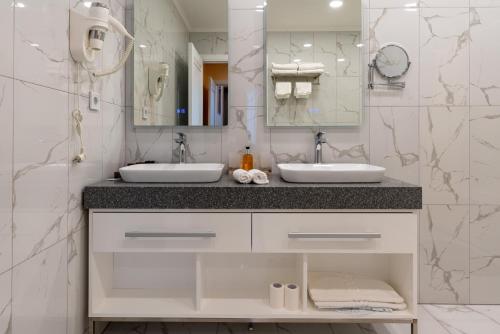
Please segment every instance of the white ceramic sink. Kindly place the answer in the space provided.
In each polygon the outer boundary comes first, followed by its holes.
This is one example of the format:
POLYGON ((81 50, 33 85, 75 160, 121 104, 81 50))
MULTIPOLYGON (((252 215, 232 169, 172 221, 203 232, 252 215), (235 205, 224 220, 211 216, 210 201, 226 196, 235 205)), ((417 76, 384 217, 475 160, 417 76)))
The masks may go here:
POLYGON ((278 167, 284 180, 288 182, 297 183, 372 183, 381 182, 384 176, 386 168, 365 164, 343 164, 339 163, 337 164, 279 164, 278 167))
POLYGON ((119 169, 120 175, 125 182, 146 183, 205 183, 216 182, 221 178, 224 167, 224 164, 206 163, 187 163, 185 164, 140 164, 124 167, 119 169))

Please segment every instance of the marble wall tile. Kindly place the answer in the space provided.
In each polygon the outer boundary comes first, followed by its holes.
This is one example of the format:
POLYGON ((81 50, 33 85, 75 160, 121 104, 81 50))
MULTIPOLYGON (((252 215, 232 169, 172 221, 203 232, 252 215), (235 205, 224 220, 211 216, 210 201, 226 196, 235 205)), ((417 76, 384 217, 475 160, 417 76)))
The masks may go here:
POLYGON ((230 107, 260 107, 264 106, 264 56, 263 50, 264 42, 264 23, 263 12, 252 10, 231 10, 229 20, 229 79, 231 92, 229 98, 230 107))
POLYGON ((68 158, 68 94, 55 90, 22 82, 16 80, 14 87, 15 116, 14 123, 14 160, 13 183, 13 224, 14 228, 13 249, 14 265, 37 254, 44 249, 66 237, 67 225, 68 158))
POLYGON ((12 334, 36 333, 41 334, 67 334, 67 252, 66 241, 62 241, 13 269, 12 290, 12 334))
POLYGON ((369 0, 370 2, 370 8, 415 8, 419 6, 421 0, 369 0))
POLYGON ((11 326, 11 310, 12 302, 11 293, 12 271, 8 271, 0 275, 0 334, 10 334, 11 326))
MULTIPOLYGON (((121 106, 125 106, 125 97, 124 93, 125 89, 125 68, 121 69, 112 75, 104 77, 100 79, 102 86, 102 100, 111 103, 121 106)), ((103 47, 102 56, 102 67, 104 70, 112 68, 119 62, 126 47, 126 43, 131 42, 119 33, 109 32, 106 37, 106 41, 103 47)), ((125 9, 120 1, 108 0, 108 4, 110 8, 110 14, 124 25, 125 23, 125 9)))
POLYGON ((272 157, 275 165, 273 167, 273 172, 277 172, 276 164, 283 163, 311 163, 314 159, 314 136, 318 129, 290 128, 271 128, 270 144, 272 157))
MULTIPOLYGON (((186 151, 186 162, 193 163, 218 163, 222 162, 222 129, 192 128, 178 127, 173 129, 173 135, 172 142, 177 137, 177 133, 182 132, 187 136, 186 151)), ((180 162, 179 151, 179 146, 173 142, 172 151, 172 162, 180 162)))
MULTIPOLYGON (((267 50, 267 54, 279 55, 283 55, 287 57, 286 63, 290 61, 291 45, 291 32, 267 32, 267 42, 266 46, 267 50)), ((273 61, 268 61, 270 65, 273 61)), ((314 46, 316 49, 316 40, 314 46)), ((323 45, 327 42, 323 43, 323 45)), ((335 47, 335 45, 332 46, 335 47)))
MULTIPOLYGON (((77 231, 86 226, 87 218, 87 214, 82 206, 82 193, 85 186, 102 181, 103 166, 102 161, 103 157, 102 152, 102 117, 101 112, 89 111, 87 97, 80 97, 80 109, 83 115, 82 128, 82 135, 86 158, 82 163, 75 163, 71 161, 79 154, 81 145, 79 136, 76 130, 76 123, 71 114, 69 121, 70 131, 70 137, 69 158, 71 162, 69 166, 69 187, 68 210, 68 232, 77 231)), ((71 110, 77 110, 77 95, 70 95, 71 110)))
MULTIPOLYGON (((411 63, 409 71, 399 80, 406 82, 406 88, 401 90, 381 87, 369 91, 369 100, 368 102, 370 106, 419 106, 419 100, 419 14, 418 10, 410 11, 406 8, 386 9, 372 9, 369 13, 370 20, 369 27, 369 57, 371 62, 374 59, 379 49, 389 43, 395 43, 401 45, 408 53, 411 63)), ((379 84, 388 82, 375 71, 375 81, 379 84)))
POLYGON ((361 77, 360 58, 361 54, 359 45, 361 41, 361 37, 359 32, 337 32, 336 42, 337 46, 336 48, 337 58, 337 76, 342 77, 361 77))
POLYGON ((468 206, 425 205, 420 216, 420 250, 419 274, 420 296, 419 303, 439 303, 460 304, 469 303, 469 210, 468 206))
POLYGON ((67 240, 68 292, 68 334, 83 334, 87 333, 88 321, 88 292, 87 283, 88 271, 87 267, 88 259, 88 233, 86 229, 82 229, 69 235, 67 240))
POLYGON ((500 150, 500 139, 498 135, 498 127, 500 124, 500 107, 471 107, 470 124, 470 143, 471 155, 470 159, 471 177, 470 192, 471 204, 500 204, 500 195, 498 191, 500 184, 500 172, 498 167, 500 162, 499 152, 500 150))
MULTIPOLYGON (((422 8, 421 12, 420 29, 420 65, 421 69, 420 84, 420 104, 425 106, 442 105, 467 105, 469 101, 469 12, 469 8, 435 8, 422 8)), ((452 0, 453 3, 460 2, 452 0)))
POLYGON ((131 108, 127 108, 127 114, 126 149, 126 162, 139 162, 151 160, 162 162, 170 162, 172 159, 172 151, 173 143, 172 128, 144 127, 133 127, 133 111, 131 108))
POLYGON ((443 8, 458 7, 468 7, 469 5, 469 0, 420 0, 420 6, 423 7, 439 7, 443 8))
POLYGON ((222 130, 222 155, 224 163, 233 168, 239 168, 242 155, 244 154, 246 145, 250 145, 254 156, 254 166, 257 168, 270 168, 272 162, 270 158, 270 132, 269 128, 265 127, 265 112, 263 108, 231 108, 229 116, 229 126, 222 130))
POLYGON ((498 241, 500 238, 500 206, 472 206, 470 214, 470 302, 473 304, 496 304, 500 298, 500 288, 497 283, 500 276, 500 246, 498 241))
POLYGON ((500 105, 500 79, 497 74, 500 69, 500 65, 498 62, 500 55, 500 41, 496 38, 491 38, 500 32, 500 8, 470 8, 470 25, 471 23, 470 33, 470 104, 475 106, 478 105, 500 105))
POLYGON ((117 170, 125 165, 125 146, 126 140, 125 134, 126 130, 125 123, 125 108, 109 103, 103 103, 101 108, 103 130, 102 135, 103 140, 102 147, 103 178, 111 178, 117 170))
MULTIPOLYGON (((478 306, 464 305, 457 306, 455 305, 425 305, 421 307, 427 312, 432 315, 432 318, 438 322, 444 330, 444 333, 477 334, 475 333, 496 333, 500 331, 500 325, 497 306, 477 305, 478 306)), ((430 332, 433 334, 443 333, 441 332, 430 332)))
POLYGON ((371 163, 385 167, 387 176, 415 184, 419 184, 419 109, 416 107, 370 107, 370 137, 371 163))
POLYGON ((23 0, 24 7, 15 6, 15 19, 14 52, 15 56, 14 67, 14 76, 19 79, 49 87, 68 91, 69 51, 68 31, 69 13, 69 1, 51 0, 40 1, 36 0, 23 0))
POLYGON ((189 34, 189 39, 195 46, 198 52, 203 55, 206 54, 212 54, 221 55, 228 54, 228 36, 227 32, 193 32, 189 34))
POLYGON ((423 200, 425 204, 469 204, 469 107, 428 107, 420 110, 420 132, 421 184, 423 188, 423 200))
POLYGON ((0 75, 3 75, 11 77, 13 76, 13 54, 14 32, 14 10, 12 4, 12 0, 0 0, 0 31, 2 31, 3 38, 2 38, 4 47, 0 55, 0 75))
POLYGON ((13 80, 0 77, 0 166, 0 258, 0 273, 12 267, 12 172, 13 136, 13 80))
POLYGON ((500 0, 470 0, 470 6, 473 7, 500 7, 500 0))

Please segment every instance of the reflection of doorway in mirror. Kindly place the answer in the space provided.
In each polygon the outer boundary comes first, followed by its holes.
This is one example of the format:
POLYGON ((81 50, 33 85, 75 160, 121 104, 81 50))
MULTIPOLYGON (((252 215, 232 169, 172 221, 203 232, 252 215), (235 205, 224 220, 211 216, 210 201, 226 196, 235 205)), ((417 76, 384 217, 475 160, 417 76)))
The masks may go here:
POLYGON ((228 122, 228 63, 205 63, 203 73, 204 73, 203 86, 203 125, 215 127, 222 126, 228 122))

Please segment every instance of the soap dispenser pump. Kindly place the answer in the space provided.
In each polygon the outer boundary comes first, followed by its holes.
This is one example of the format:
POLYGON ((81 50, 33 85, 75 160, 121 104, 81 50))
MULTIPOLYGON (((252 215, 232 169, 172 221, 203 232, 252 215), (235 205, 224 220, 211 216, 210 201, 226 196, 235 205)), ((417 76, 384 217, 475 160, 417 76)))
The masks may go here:
POLYGON ((252 155, 250 150, 250 146, 246 146, 245 151, 245 153, 242 158, 241 163, 241 169, 246 170, 248 171, 253 169, 253 155, 252 155))

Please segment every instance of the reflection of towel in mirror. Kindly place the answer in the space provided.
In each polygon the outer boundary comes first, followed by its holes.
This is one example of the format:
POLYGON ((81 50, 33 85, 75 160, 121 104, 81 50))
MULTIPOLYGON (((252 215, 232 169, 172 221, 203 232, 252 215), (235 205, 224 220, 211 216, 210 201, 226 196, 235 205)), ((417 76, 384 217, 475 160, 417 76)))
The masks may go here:
POLYGON ((310 70, 299 70, 298 73, 299 76, 313 76, 322 74, 325 72, 324 69, 314 69, 310 70))
POLYGON ((325 66, 323 63, 303 63, 299 64, 299 71, 317 70, 322 69, 324 70, 325 66))
POLYGON ((295 85, 295 92, 294 94, 297 99, 307 99, 312 93, 312 83, 310 82, 296 82, 295 85))
POLYGON ((238 182, 243 184, 247 184, 252 182, 252 175, 247 171, 242 169, 238 169, 234 171, 233 172, 233 178, 238 182))
POLYGON ((280 76, 297 76, 297 70, 287 70, 273 69, 272 72, 273 75, 280 76))
POLYGON ((295 72, 298 68, 298 64, 296 63, 280 64, 276 63, 272 63, 272 69, 277 70, 295 70, 295 72))
POLYGON ((276 82, 275 89, 275 97, 278 99, 287 99, 291 96, 292 90, 292 83, 290 82, 276 82))
POLYGON ((254 183, 262 185, 263 184, 268 184, 269 182, 267 175, 267 174, 260 170, 256 169, 253 169, 248 172, 251 174, 252 178, 252 180, 254 183))

